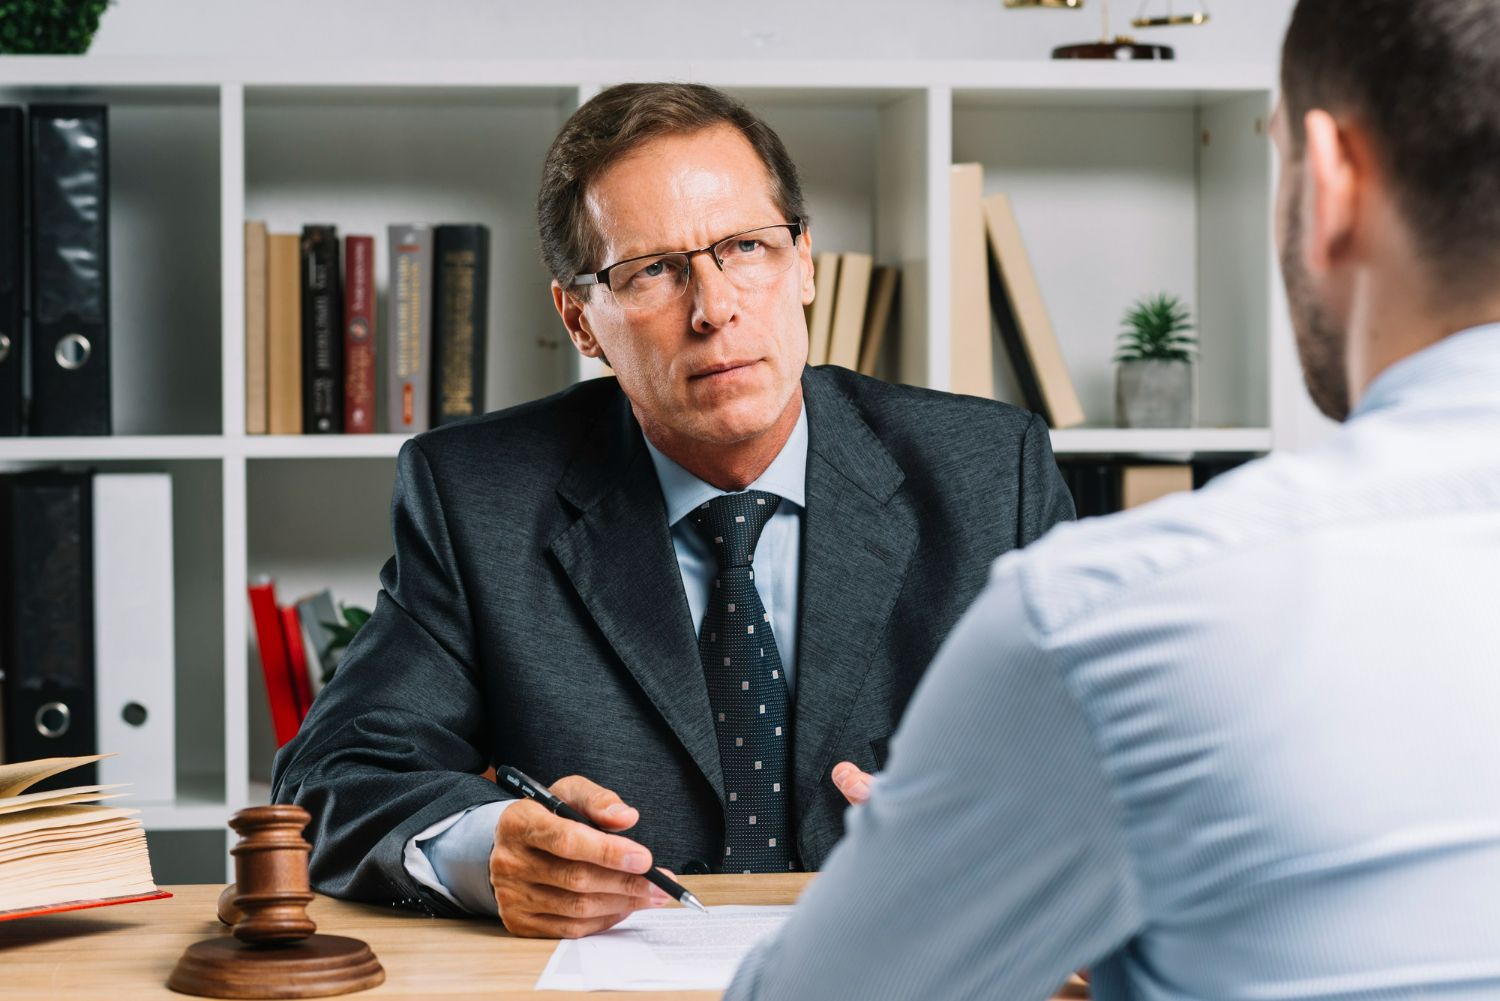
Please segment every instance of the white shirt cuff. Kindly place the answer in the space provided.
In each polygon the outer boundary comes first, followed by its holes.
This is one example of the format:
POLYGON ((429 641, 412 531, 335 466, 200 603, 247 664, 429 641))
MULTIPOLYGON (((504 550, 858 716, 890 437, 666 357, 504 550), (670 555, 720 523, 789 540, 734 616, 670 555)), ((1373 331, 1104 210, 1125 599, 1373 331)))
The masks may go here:
POLYGON ((482 804, 448 816, 431 825, 411 838, 404 847, 403 862, 408 873, 420 884, 433 890, 452 903, 472 913, 498 916, 498 908, 489 878, 489 861, 494 842, 494 834, 502 811, 516 800, 503 800, 482 804))

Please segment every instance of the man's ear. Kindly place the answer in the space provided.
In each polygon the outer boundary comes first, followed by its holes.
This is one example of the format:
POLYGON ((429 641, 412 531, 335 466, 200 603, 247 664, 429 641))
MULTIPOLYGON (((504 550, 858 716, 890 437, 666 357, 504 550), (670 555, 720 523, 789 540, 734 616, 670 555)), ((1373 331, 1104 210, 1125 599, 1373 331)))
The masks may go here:
POLYGON ((1303 204, 1294 208, 1303 215, 1304 259, 1310 271, 1321 274, 1327 272, 1339 262, 1349 249, 1359 220, 1361 187, 1368 182, 1373 163, 1361 136, 1346 129, 1327 111, 1311 110, 1305 116, 1303 204))
POLYGON ((811 230, 804 224, 802 235, 798 240, 799 266, 802 274, 801 293, 801 301, 804 306, 810 305, 813 301, 816 293, 811 230))
POLYGON ((568 332, 570 338, 578 352, 586 357, 597 358, 602 357, 603 352, 591 329, 591 325, 585 311, 584 304, 553 279, 551 286, 554 305, 568 332))

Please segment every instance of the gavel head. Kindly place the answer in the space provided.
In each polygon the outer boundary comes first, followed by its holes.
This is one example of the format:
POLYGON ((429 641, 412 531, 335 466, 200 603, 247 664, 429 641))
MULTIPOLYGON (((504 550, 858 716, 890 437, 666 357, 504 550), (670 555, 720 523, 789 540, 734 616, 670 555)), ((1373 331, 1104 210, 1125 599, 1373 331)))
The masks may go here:
POLYGON ((233 935, 243 942, 260 945, 288 944, 304 940, 317 929, 304 910, 314 897, 310 889, 308 862, 311 846, 301 835, 311 818, 305 809, 292 805, 270 805, 242 809, 230 821, 230 826, 242 839, 231 851, 235 864, 236 884, 221 897, 220 916, 233 926, 233 935))

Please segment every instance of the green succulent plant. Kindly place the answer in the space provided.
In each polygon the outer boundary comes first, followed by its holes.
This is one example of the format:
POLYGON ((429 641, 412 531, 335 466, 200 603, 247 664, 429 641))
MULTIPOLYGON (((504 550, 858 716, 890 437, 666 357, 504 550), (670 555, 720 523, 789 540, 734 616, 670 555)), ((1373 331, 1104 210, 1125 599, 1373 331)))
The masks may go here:
POLYGON ((0 54, 81 54, 87 51, 110 0, 0 0, 0 54))
POLYGON ((1189 311, 1180 298, 1166 293, 1137 300, 1122 317, 1123 330, 1118 334, 1115 361, 1191 361, 1197 348, 1197 338, 1189 332, 1194 329, 1189 311))

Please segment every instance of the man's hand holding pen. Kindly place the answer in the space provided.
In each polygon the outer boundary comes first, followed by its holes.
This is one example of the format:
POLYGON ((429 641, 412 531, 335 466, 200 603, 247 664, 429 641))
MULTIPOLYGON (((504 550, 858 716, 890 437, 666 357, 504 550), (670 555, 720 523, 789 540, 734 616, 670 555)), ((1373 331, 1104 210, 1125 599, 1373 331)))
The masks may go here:
POLYGON ((650 851, 639 843, 611 832, 626 831, 639 820, 638 812, 613 792, 577 775, 558 780, 549 789, 603 831, 553 814, 540 803, 525 798, 502 812, 489 862, 490 880, 503 922, 513 934, 532 937, 577 938, 610 928, 636 910, 667 905, 672 898, 641 876, 653 865, 650 851))

